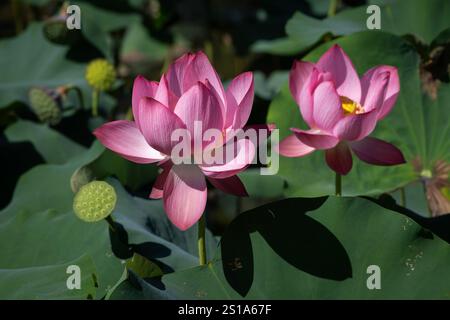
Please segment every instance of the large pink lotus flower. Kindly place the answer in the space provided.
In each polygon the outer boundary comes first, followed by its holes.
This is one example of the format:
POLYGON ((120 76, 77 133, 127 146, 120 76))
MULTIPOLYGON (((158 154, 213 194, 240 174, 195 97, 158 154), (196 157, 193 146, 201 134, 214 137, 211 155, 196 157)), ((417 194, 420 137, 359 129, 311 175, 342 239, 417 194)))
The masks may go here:
POLYGON ((278 144, 278 152, 287 157, 299 157, 307 155, 316 150, 325 150, 326 161, 330 168, 336 172, 343 175, 347 174, 352 168, 352 151, 362 160, 370 164, 387 166, 405 163, 404 157, 399 149, 387 142, 367 136, 375 129, 377 121, 385 117, 392 109, 396 101, 400 89, 398 73, 395 67, 383 65, 375 67, 367 71, 360 80, 350 59, 338 45, 333 45, 315 64, 310 62, 295 62, 290 73, 289 84, 291 93, 299 106, 302 117, 309 126, 311 130, 290 129, 293 133, 278 144))
MULTIPOLYGON (((207 198, 207 186, 205 177, 216 187, 228 193, 240 196, 247 195, 245 188, 236 174, 245 169, 253 159, 255 152, 255 145, 248 139, 242 138, 235 143, 235 157, 224 164, 181 164, 175 165, 171 158, 171 152, 175 142, 171 141, 171 134, 176 129, 187 129, 192 140, 194 136, 194 122, 201 121, 202 131, 213 128, 223 132, 224 141, 229 140, 227 134, 230 130, 243 128, 249 117, 254 99, 254 86, 252 72, 247 72, 235 77, 225 91, 219 77, 204 54, 200 52, 195 54, 185 54, 172 64, 159 82, 149 81, 140 75, 135 79, 132 100, 132 109, 135 122, 122 120, 109 122, 93 132, 104 146, 133 162, 144 164, 157 162, 163 170, 156 180, 150 195, 154 199, 163 198, 164 207, 169 219, 181 230, 186 230, 199 220, 204 211, 207 198)), ((207 148, 224 148, 223 145, 202 144, 200 152, 207 148)))

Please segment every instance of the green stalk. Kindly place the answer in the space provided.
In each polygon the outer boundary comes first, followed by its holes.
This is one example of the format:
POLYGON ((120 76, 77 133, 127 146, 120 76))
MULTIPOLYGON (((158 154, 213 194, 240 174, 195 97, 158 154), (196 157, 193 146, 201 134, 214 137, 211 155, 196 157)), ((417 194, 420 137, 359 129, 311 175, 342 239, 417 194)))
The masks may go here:
POLYGON ((405 188, 403 187, 401 188, 400 188, 401 204, 401 206, 406 207, 406 197, 405 188))
POLYGON ((342 194, 342 176, 338 173, 336 173, 335 178, 335 192, 336 196, 341 196, 342 194))
POLYGON ((100 92, 98 89, 94 89, 92 95, 92 116, 97 117, 98 115, 98 110, 99 96, 100 92))
POLYGON ((425 198, 427 205, 428 213, 430 217, 433 217, 434 215, 432 210, 430 204, 428 197, 427 188, 426 183, 427 183, 425 179, 422 179, 422 185, 425 198))
POLYGON ((206 265, 206 250, 205 231, 206 225, 205 220, 205 216, 204 213, 198 222, 198 244, 199 264, 202 265, 206 265))
POLYGON ((11 0, 11 4, 12 12, 14 18, 16 34, 19 34, 24 28, 24 27, 21 14, 22 6, 20 0, 11 0))
POLYGON ((83 94, 80 88, 76 86, 74 86, 70 88, 75 91, 77 95, 80 105, 80 107, 83 111, 84 107, 84 103, 83 94))
POLYGON ((67 85, 64 90, 66 91, 64 92, 68 92, 71 90, 75 91, 76 94, 79 101, 79 105, 82 110, 84 109, 84 101, 83 94, 80 88, 74 85, 67 85))
POLYGON ((330 0, 329 2, 328 13, 328 17, 330 17, 335 16, 338 5, 339 0, 330 0))
POLYGON ((108 224, 110 229, 111 229, 112 232, 115 232, 115 229, 114 222, 111 216, 110 215, 105 218, 105 219, 108 224))

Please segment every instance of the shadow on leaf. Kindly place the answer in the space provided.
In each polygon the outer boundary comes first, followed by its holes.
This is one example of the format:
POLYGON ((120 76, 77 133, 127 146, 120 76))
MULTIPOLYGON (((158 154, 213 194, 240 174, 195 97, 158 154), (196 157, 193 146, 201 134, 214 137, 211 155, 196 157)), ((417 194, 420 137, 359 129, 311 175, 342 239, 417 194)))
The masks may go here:
POLYGON ((320 198, 306 198, 288 199, 269 204, 241 215, 232 223, 221 240, 222 263, 225 276, 229 284, 242 296, 246 296, 252 285, 254 274, 254 261, 253 252, 258 252, 262 248, 254 249, 252 243, 252 233, 259 233, 267 243, 283 260, 299 270, 321 278, 342 281, 352 276, 352 266, 348 255, 345 249, 338 239, 323 225, 305 214, 317 209, 326 201, 326 197, 320 198))
POLYGON ((109 232, 110 236, 112 251, 118 258, 123 259, 127 259, 132 257, 133 253, 137 253, 145 257, 153 262, 165 273, 169 273, 175 271, 170 266, 158 260, 158 258, 168 257, 171 253, 171 250, 167 247, 161 244, 154 242, 146 242, 135 245, 136 244, 129 244, 127 231, 125 229, 119 222, 114 222, 114 232, 109 227, 109 232))
POLYGON ((443 240, 450 244, 450 214, 444 214, 437 217, 425 217, 414 212, 407 208, 401 206, 397 204, 395 200, 392 196, 387 194, 383 194, 378 198, 362 197, 392 211, 397 212, 406 216, 410 218, 420 225, 424 228, 418 236, 431 239, 434 233, 443 240), (428 231, 431 231, 433 234, 432 234, 428 231))

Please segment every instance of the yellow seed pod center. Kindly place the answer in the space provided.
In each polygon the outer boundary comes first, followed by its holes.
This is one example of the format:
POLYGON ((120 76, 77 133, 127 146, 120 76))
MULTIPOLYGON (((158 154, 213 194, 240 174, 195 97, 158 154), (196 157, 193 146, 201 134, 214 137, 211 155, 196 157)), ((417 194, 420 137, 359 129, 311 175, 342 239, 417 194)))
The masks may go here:
POLYGON ((111 89, 116 79, 116 72, 113 65, 105 59, 96 59, 88 64, 86 71, 86 79, 90 86, 95 89, 103 91, 107 91, 111 89))
POLYGON ((340 96, 341 104, 342 109, 343 109, 345 114, 347 115, 352 114, 358 114, 363 112, 364 111, 362 106, 358 103, 344 96, 340 96))
POLYGON ((104 181, 93 181, 83 186, 82 186, 75 196, 73 204, 73 208, 76 215, 82 220, 88 222, 95 222, 106 218, 114 210, 117 198, 114 188, 104 181))

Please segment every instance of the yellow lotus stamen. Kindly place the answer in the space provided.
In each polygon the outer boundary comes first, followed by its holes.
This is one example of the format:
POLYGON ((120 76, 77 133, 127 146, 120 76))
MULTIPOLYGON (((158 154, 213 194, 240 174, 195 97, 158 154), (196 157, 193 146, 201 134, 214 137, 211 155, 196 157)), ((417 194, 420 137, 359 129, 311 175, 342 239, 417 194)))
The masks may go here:
POLYGON ((340 97, 342 106, 341 104, 343 110, 346 115, 363 113, 364 112, 364 108, 358 103, 344 96, 342 96, 340 97))

